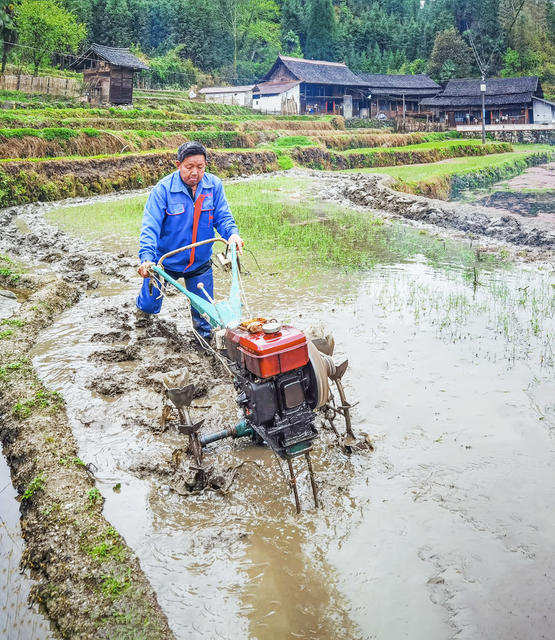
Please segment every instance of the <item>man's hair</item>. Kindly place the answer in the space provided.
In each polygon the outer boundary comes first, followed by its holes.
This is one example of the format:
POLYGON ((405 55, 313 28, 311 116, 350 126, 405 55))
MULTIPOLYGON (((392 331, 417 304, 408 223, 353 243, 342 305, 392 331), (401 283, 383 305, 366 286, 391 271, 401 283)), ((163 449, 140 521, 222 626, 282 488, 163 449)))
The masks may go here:
POLYGON ((196 155, 203 155, 206 161, 207 157, 207 152, 205 147, 201 143, 193 141, 191 141, 183 144, 178 148, 177 153, 177 160, 180 164, 186 157, 196 155))

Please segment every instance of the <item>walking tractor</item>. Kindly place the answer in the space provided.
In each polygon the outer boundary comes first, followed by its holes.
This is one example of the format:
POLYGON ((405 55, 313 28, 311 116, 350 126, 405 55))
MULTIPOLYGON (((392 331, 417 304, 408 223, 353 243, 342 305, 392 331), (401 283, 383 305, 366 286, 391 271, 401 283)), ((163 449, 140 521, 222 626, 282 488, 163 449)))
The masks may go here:
POLYGON ((230 244, 231 286, 228 298, 216 303, 199 284, 199 294, 189 291, 164 271, 163 261, 170 256, 205 243, 228 243, 219 237, 185 246, 162 256, 156 265, 151 267, 154 284, 162 293, 166 283, 170 283, 189 299, 191 305, 207 318, 216 331, 216 347, 213 351, 231 373, 237 393, 237 402, 244 416, 235 426, 207 435, 198 435, 204 420, 193 423, 189 411, 194 391, 193 383, 179 388, 167 388, 165 393, 177 409, 179 417, 178 430, 189 437, 188 450, 195 460, 197 467, 202 468, 203 450, 207 445, 228 437, 250 437, 255 443, 268 445, 288 466, 297 512, 301 511, 293 463, 294 459, 304 457, 308 467, 315 503, 318 507, 318 494, 310 454, 318 434, 315 424, 317 411, 321 411, 343 444, 355 442, 350 416, 351 405, 347 402, 341 380, 348 366, 347 359, 336 365, 333 359, 333 340, 329 338, 309 339, 303 332, 292 326, 264 318, 241 319, 241 283, 235 244, 230 244), (339 415, 345 419, 346 434, 340 435, 333 421, 339 415), (330 387, 329 380, 335 383, 339 399, 337 404, 330 387))

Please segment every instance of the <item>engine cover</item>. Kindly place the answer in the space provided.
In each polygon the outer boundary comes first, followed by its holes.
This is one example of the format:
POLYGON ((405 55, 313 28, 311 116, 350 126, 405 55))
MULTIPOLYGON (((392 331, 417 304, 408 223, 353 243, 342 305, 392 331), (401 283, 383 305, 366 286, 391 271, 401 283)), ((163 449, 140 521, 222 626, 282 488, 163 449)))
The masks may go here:
POLYGON ((309 362, 308 349, 306 336, 300 331, 289 325, 283 325, 280 331, 271 334, 267 334, 262 331, 251 333, 239 327, 235 329, 228 329, 225 338, 228 357, 258 378, 266 379, 302 367, 309 362))

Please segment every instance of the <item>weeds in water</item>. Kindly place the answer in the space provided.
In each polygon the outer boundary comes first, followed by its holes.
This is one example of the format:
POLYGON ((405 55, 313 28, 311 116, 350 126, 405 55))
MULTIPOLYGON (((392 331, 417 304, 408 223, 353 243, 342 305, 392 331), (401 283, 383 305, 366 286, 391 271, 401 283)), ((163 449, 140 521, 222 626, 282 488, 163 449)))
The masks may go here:
POLYGON ((41 472, 31 480, 25 491, 22 496, 21 500, 26 500, 30 498, 38 491, 43 489, 46 478, 43 472, 41 472))
POLYGON ((0 332, 0 340, 2 340, 10 338, 13 334, 14 333, 13 330, 5 330, 0 332))

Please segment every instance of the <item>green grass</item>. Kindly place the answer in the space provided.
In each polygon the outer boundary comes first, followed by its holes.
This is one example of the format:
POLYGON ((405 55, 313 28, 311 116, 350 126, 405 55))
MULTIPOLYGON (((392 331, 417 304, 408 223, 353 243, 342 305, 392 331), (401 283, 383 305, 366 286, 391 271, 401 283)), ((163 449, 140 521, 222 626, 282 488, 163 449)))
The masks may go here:
POLYGON ((21 500, 26 500, 30 498, 38 491, 43 489, 44 485, 46 479, 44 473, 40 473, 33 478, 26 488, 22 496, 21 500))
POLYGON ((513 145, 516 152, 481 156, 474 156, 444 160, 440 162, 421 165, 414 165, 348 170, 348 172, 367 173, 379 173, 386 174, 407 182, 418 182, 436 176, 448 176, 465 171, 471 171, 500 166, 507 162, 512 158, 540 151, 553 151, 549 145, 513 145))
MULTIPOLYGON (((470 264, 476 259, 474 252, 464 245, 444 241, 399 224, 385 225, 383 221, 368 214, 361 214, 321 200, 312 190, 313 184, 310 178, 271 177, 226 185, 226 194, 248 249, 267 267, 289 269, 295 264, 300 278, 311 269, 341 269, 346 271, 370 267, 377 263, 388 263, 409 259, 420 253, 435 263, 454 262, 470 264)), ((100 240, 111 234, 117 236, 130 247, 137 247, 144 204, 146 199, 144 195, 126 199, 53 210, 47 215, 50 221, 73 234, 100 240)))
POLYGON ((48 408, 54 410, 60 409, 63 407, 64 403, 63 397, 58 392, 54 392, 43 390, 41 390, 36 392, 34 396, 25 400, 17 402, 13 407, 12 411, 15 416, 21 419, 25 419, 31 416, 34 410, 48 408))
POLYGON ((401 152, 410 151, 426 150, 435 149, 448 149, 454 147, 469 146, 481 144, 481 141, 476 139, 449 139, 445 140, 435 140, 427 142, 410 145, 395 147, 375 147, 369 148, 353 149, 342 152, 346 155, 356 153, 369 154, 382 152, 386 150, 389 152, 403 151, 401 152))
POLYGON ((307 146, 313 146, 319 143, 315 140, 303 135, 294 135, 290 136, 284 136, 280 137, 274 141, 273 146, 280 148, 286 147, 307 146))

